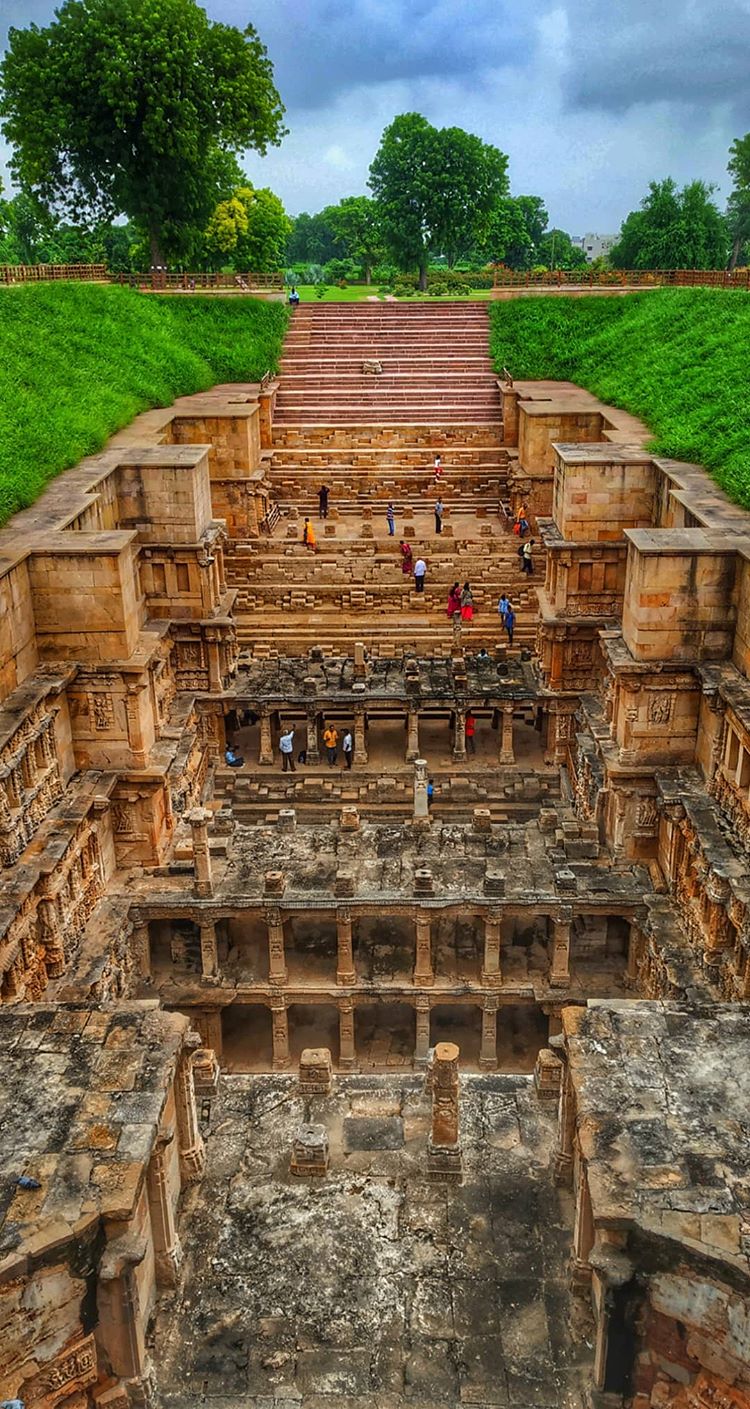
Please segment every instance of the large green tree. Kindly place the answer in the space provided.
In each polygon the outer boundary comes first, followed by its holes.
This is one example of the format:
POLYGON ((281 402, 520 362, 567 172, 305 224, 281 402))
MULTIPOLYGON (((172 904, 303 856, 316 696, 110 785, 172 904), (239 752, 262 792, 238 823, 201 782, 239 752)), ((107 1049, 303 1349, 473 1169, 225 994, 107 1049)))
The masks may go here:
POLYGON ((511 269, 527 269, 539 261, 537 252, 548 222, 548 214, 541 196, 507 196, 498 202, 491 216, 488 234, 482 250, 484 257, 493 261, 501 262, 511 269))
POLYGON ((4 132, 12 146, 11 169, 21 188, 78 219, 85 214, 105 220, 125 213, 148 233, 152 264, 164 264, 165 254, 184 254, 204 227, 218 199, 228 194, 237 178, 236 152, 251 146, 262 153, 283 136, 283 108, 273 82, 272 65, 253 27, 241 30, 211 21, 195 0, 64 0, 50 26, 10 30, 8 49, 0 69, 0 113, 4 132))
POLYGON ((235 269, 259 272, 274 272, 282 267, 292 224, 279 198, 268 188, 255 189, 246 184, 237 189, 230 198, 217 204, 207 227, 206 240, 209 249, 231 261, 235 269))
POLYGON ((584 251, 573 244, 569 233, 557 228, 552 228, 544 233, 536 247, 537 262, 549 269, 571 270, 585 266, 587 262, 584 251))
POLYGON ((451 264, 463 253, 486 241, 497 204, 508 194, 507 157, 497 149, 458 128, 436 129, 418 112, 399 115, 383 133, 380 146, 370 169, 369 184, 378 205, 385 244, 402 269, 418 268, 420 288, 425 289, 430 254, 443 254, 451 264))
POLYGON ((321 214, 343 250, 344 257, 361 264, 364 271, 366 284, 371 282, 373 265, 384 255, 383 235, 377 202, 365 196, 355 196, 342 199, 337 206, 327 207, 321 214))
POLYGON ((670 177, 660 182, 652 182, 639 210, 630 213, 623 224, 618 241, 610 253, 611 263, 617 268, 648 269, 701 269, 724 268, 727 261, 729 238, 727 222, 711 198, 714 188, 701 181, 693 181, 680 190, 670 177))
POLYGON ((730 148, 730 158, 728 164, 728 170, 733 179, 733 189, 728 200, 727 217, 731 241, 731 250, 729 267, 732 271, 742 259, 747 259, 750 242, 750 132, 743 137, 735 140, 730 148))

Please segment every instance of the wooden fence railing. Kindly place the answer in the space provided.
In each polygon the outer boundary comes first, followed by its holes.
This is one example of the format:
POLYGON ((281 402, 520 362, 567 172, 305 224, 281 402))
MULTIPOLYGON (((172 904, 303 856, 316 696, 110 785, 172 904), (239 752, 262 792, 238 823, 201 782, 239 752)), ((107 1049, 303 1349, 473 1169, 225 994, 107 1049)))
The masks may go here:
POLYGON ((35 264, 33 265, 0 265, 0 284, 10 284, 30 282, 58 280, 105 281, 110 277, 104 264, 35 264))
POLYGON ((204 289, 216 289, 239 290, 246 292, 272 290, 282 290, 284 286, 284 277, 282 272, 266 273, 243 272, 237 273, 168 273, 161 270, 151 273, 109 274, 110 282, 127 285, 134 288, 161 290, 182 290, 188 292, 204 289))

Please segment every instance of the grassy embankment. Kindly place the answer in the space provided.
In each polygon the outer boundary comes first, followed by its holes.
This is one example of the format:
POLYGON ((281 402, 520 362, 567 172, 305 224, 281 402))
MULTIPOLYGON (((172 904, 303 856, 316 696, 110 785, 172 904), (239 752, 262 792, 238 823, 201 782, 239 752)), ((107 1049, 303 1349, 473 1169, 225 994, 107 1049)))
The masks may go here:
POLYGON ((0 288, 0 524, 17 510, 32 503, 52 477, 103 447, 108 437, 147 407, 168 406, 175 398, 226 381, 253 381, 278 365, 288 312, 281 304, 244 299, 183 299, 140 294, 125 288, 68 284, 0 288))
POLYGON ((575 381, 605 401, 640 417, 654 433, 651 448, 663 455, 704 465, 733 500, 750 509, 750 295, 740 291, 673 289, 609 298, 533 298, 496 303, 491 310, 491 349, 496 369, 508 367, 517 379, 558 379, 575 381))

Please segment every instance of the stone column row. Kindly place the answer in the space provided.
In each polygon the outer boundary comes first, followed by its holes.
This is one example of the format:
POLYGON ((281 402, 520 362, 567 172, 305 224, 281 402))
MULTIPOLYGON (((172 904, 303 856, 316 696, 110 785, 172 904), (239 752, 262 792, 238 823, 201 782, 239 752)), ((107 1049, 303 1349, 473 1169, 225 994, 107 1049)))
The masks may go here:
MULTIPOLYGON (((511 765, 515 760, 513 742, 513 705, 509 702, 500 708, 501 722, 498 745, 498 763, 511 765)), ((300 740, 298 747, 306 749, 308 763, 316 764, 320 761, 319 742, 319 732, 322 715, 320 711, 309 710, 306 722, 306 739, 304 746, 300 740)), ((259 765, 270 766, 274 761, 274 756, 270 708, 261 706, 260 715, 259 765)), ((368 761, 366 738, 366 714, 364 709, 357 709, 354 715, 354 756, 361 764, 368 761)), ((414 762, 419 756, 419 715, 417 710, 409 710, 407 714, 407 738, 405 758, 406 762, 414 762)), ((466 756, 465 726, 466 710, 460 709, 455 712, 452 753, 455 760, 463 760, 466 756)))

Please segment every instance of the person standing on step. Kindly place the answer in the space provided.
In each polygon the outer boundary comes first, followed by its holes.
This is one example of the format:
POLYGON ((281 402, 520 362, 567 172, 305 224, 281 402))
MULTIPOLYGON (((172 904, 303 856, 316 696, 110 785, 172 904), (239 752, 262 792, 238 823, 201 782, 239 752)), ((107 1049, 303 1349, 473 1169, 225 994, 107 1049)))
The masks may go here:
POLYGON ((333 724, 329 724, 323 734, 323 740, 326 751, 329 767, 335 766, 337 759, 338 732, 333 724))
POLYGON ((434 509, 435 519, 435 530, 436 534, 440 534, 442 531, 442 522, 444 510, 443 502, 441 497, 438 497, 435 503, 434 509))
POLYGON ((306 517, 304 521, 302 539, 303 544, 314 552, 316 551, 316 538, 314 529, 310 520, 306 517))
POLYGON ((351 731, 347 730, 343 738, 342 745, 342 749, 346 766, 350 770, 352 766, 353 754, 353 739, 351 731))
POLYGON ((402 557, 401 568, 402 566, 402 573, 406 576, 411 576, 413 571, 413 554, 411 546, 401 539, 399 546, 402 557))
POLYGON ((463 622, 469 623, 473 620, 474 610, 474 606, 473 597, 469 582, 465 582, 461 591, 460 600, 461 618, 463 622))
POLYGON ((525 574, 532 575, 533 571, 532 551, 535 540, 531 539, 523 544, 522 553, 522 569, 525 574))
POLYGON ((294 728, 293 726, 280 735, 279 745, 282 761, 282 771, 296 771, 294 757, 294 728))
POLYGON ((420 557, 415 561, 413 572, 415 584, 415 589, 417 593, 423 593, 424 589, 424 584, 427 568, 425 560, 420 557))
POLYGON ((470 710, 465 717, 465 740, 467 752, 473 755, 475 754, 475 738, 476 720, 470 710))
POLYGON ((499 599, 497 611, 500 617, 502 627, 504 628, 505 624, 505 617, 510 605, 509 599, 504 592, 499 599))
POLYGON ((394 536, 395 532, 395 514, 393 504, 389 501, 386 512, 386 516, 389 536, 394 536))
POLYGON ((450 590, 447 601, 446 614, 451 621, 461 609, 461 589, 457 580, 450 590))
POLYGON ((434 467, 433 465, 435 483, 438 484, 443 474, 441 457, 440 453, 436 453, 434 460, 434 467))
POLYGON ((323 520, 327 519, 328 515, 328 509, 329 489, 325 484, 320 487, 318 494, 319 502, 319 517, 323 520))
POLYGON ((509 646, 513 645, 513 638, 516 616, 509 600, 503 620, 503 624, 507 634, 509 646))

